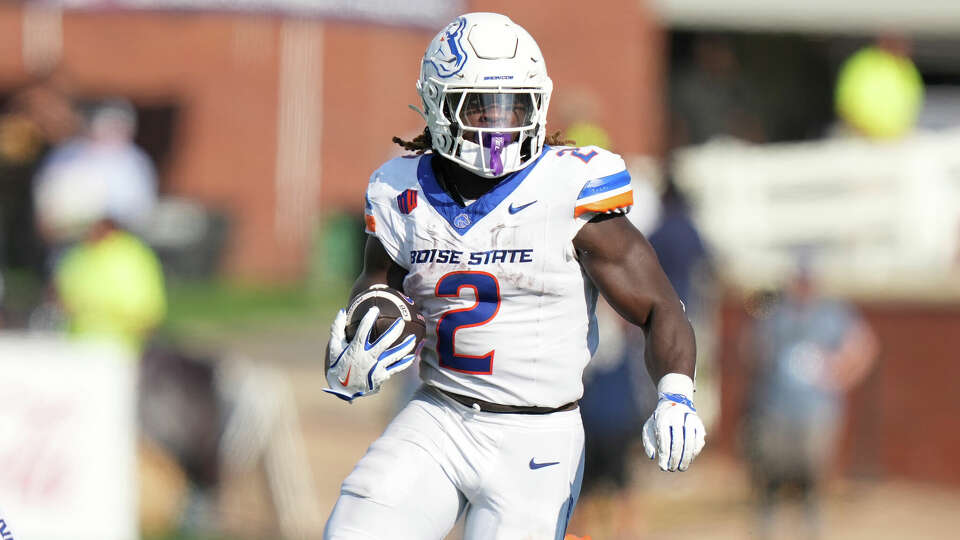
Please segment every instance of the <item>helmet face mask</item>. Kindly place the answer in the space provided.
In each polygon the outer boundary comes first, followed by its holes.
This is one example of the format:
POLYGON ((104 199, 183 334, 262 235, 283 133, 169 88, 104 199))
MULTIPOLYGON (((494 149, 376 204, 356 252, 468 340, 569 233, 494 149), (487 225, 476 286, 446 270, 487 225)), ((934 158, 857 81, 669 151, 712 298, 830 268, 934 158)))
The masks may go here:
POLYGON ((527 32, 504 16, 490 13, 473 13, 459 17, 438 34, 430 44, 423 59, 417 89, 423 102, 423 114, 431 133, 433 150, 480 177, 495 178, 520 170, 533 162, 541 154, 545 138, 546 115, 552 86, 539 48, 527 32))
POLYGON ((460 125, 465 128, 524 129, 531 129, 536 126, 535 119, 536 113, 534 104, 535 100, 534 93, 520 90, 511 92, 502 92, 498 90, 494 91, 451 92, 447 94, 447 112, 452 116, 458 118, 460 125))

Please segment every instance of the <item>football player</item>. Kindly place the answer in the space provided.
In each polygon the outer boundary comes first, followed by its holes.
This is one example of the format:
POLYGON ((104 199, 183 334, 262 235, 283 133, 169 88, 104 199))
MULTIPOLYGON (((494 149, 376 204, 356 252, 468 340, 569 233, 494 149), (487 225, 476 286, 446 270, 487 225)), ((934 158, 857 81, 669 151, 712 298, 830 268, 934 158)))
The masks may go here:
MULTIPOLYGON (((601 148, 564 146, 547 137, 546 122, 552 87, 539 46, 525 30, 501 14, 473 13, 458 17, 431 41, 423 58, 417 86, 427 130, 404 147, 421 152, 389 161, 371 175, 366 202, 367 238, 364 269, 354 285, 353 296, 373 284, 386 283, 414 298, 428 325, 420 360, 422 386, 345 480, 325 532, 325 539, 442 539, 464 512, 466 539, 562 539, 578 495, 583 465, 583 430, 577 404, 582 392, 581 374, 597 345, 595 309, 598 291, 625 319, 647 331, 647 368, 658 385, 660 402, 644 429, 645 451, 664 471, 685 471, 703 446, 705 433, 693 405, 695 340, 683 308, 646 240, 624 216, 632 204, 630 178, 620 157, 601 148)), ((392 346, 402 335, 398 324, 372 343, 368 335, 379 312, 374 307, 365 315, 352 342, 345 339, 343 310, 332 325, 327 367, 328 391, 348 401, 376 392, 388 377, 412 364, 415 344, 412 335, 392 346)))

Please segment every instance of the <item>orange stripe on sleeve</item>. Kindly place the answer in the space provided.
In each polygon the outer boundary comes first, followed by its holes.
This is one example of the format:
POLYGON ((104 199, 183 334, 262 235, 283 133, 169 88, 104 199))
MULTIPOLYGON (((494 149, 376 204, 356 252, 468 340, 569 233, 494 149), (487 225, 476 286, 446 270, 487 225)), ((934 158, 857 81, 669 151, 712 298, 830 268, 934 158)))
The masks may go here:
POLYGON ((372 233, 376 232, 376 221, 374 216, 367 214, 365 216, 366 232, 372 233))
POLYGON ((632 190, 610 197, 575 207, 574 217, 578 217, 586 213, 593 212, 603 212, 633 205, 632 190))

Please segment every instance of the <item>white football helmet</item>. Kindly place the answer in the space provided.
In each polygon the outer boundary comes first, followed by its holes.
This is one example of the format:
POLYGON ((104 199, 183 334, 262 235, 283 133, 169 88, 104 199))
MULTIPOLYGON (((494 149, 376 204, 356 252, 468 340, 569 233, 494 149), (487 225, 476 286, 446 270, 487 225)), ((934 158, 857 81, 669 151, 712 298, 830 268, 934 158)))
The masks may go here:
POLYGON ((438 153, 480 176, 496 178, 524 168, 540 156, 546 136, 546 117, 552 86, 540 49, 528 32, 504 15, 489 13, 470 13, 456 18, 431 41, 422 60, 417 89, 425 110, 417 109, 426 121, 432 137, 432 147, 438 153))

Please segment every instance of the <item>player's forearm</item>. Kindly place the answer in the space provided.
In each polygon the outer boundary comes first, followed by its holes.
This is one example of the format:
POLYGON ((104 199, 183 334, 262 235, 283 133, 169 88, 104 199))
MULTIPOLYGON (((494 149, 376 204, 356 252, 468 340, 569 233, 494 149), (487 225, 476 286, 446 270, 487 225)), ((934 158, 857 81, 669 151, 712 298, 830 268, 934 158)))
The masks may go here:
POLYGON ((645 326, 646 341, 645 360, 650 377, 656 382, 669 373, 679 373, 694 378, 696 358, 696 347, 693 329, 680 307, 667 304, 653 308, 645 326))
POLYGON ((361 292, 376 284, 385 284, 397 290, 403 290, 403 282, 407 271, 395 262, 391 258, 381 243, 376 237, 368 236, 365 247, 363 270, 354 282, 350 295, 351 299, 361 292))

